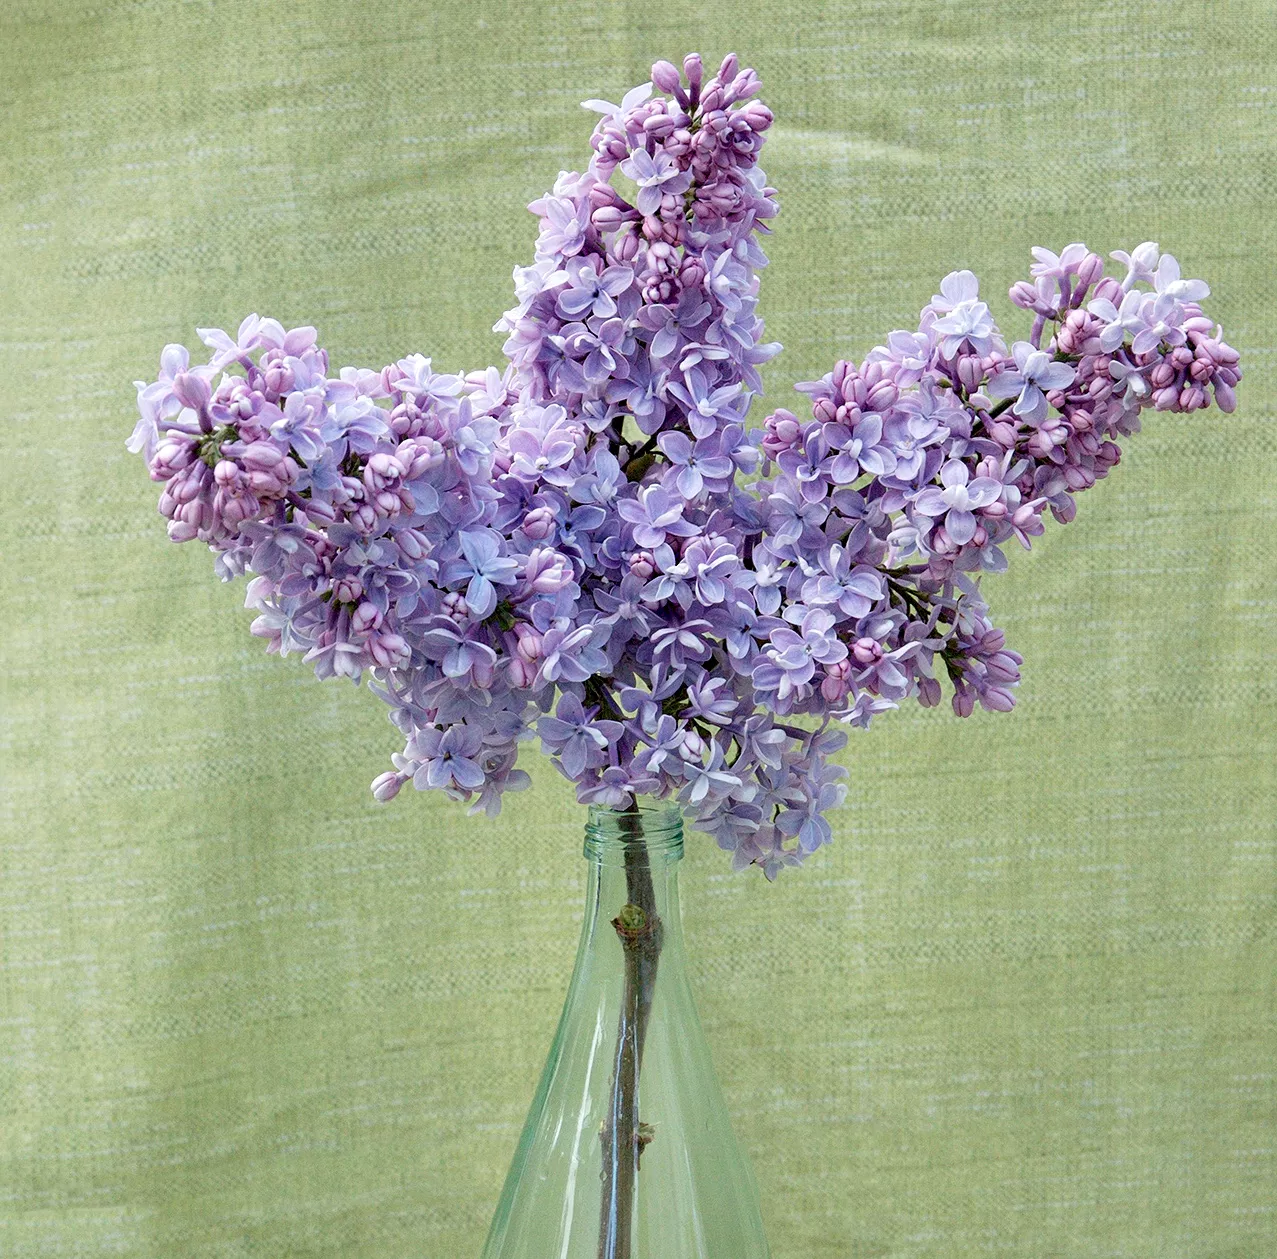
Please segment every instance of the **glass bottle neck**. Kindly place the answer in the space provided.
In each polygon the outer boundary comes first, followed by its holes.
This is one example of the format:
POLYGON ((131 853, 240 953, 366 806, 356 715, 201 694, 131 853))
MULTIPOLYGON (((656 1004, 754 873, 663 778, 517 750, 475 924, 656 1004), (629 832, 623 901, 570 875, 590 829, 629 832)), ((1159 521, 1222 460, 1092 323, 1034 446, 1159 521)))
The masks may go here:
POLYGON ((614 941, 618 934, 645 932, 657 927, 661 934, 661 950, 668 955, 681 951, 682 935, 677 873, 683 850, 682 816, 677 806, 660 805, 622 812, 591 806, 587 823, 584 850, 589 866, 585 930, 590 943, 597 943, 601 932, 614 941))

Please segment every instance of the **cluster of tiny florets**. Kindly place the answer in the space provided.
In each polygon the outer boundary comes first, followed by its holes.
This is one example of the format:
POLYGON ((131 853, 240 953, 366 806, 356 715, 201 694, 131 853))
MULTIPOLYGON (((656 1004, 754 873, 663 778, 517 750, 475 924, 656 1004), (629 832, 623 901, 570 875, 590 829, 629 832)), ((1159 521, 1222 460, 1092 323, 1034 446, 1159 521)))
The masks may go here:
POLYGON ((158 380, 138 385, 141 417, 129 447, 146 455, 172 540, 207 542, 223 579, 250 572, 247 601, 270 651, 302 651, 321 677, 369 675, 406 742, 372 790, 387 800, 409 781, 496 812, 504 792, 528 785, 516 764, 519 742, 536 737, 584 801, 624 809, 639 795, 675 798, 737 861, 774 875, 830 840, 827 812, 844 798, 841 722, 860 727, 907 698, 935 706, 946 682, 957 714, 1012 708, 1021 660, 989 620, 978 576, 1005 568, 1004 544, 1040 535, 1045 511, 1071 521, 1077 493, 1106 475, 1143 410, 1234 409, 1239 358, 1200 310, 1208 290, 1150 242, 1114 256, 1127 270, 1119 280, 1083 245, 1035 253, 1030 278, 1011 289, 1012 302, 1034 315, 1029 338, 1007 347, 969 271, 948 274, 913 331, 897 331, 865 358, 798 387, 811 403, 805 416, 781 409, 746 429, 760 364, 775 356, 757 312, 762 235, 778 206, 757 162, 773 116, 757 99, 758 77, 729 56, 708 80, 694 54, 678 69, 665 61, 618 105, 594 101, 593 160, 530 206, 541 222, 534 262, 515 271, 516 305, 499 321, 508 366, 464 375, 440 374, 419 354, 376 371, 348 368, 333 377, 314 330, 250 316, 236 334, 199 330, 212 358, 193 368, 183 347, 166 347, 158 380))

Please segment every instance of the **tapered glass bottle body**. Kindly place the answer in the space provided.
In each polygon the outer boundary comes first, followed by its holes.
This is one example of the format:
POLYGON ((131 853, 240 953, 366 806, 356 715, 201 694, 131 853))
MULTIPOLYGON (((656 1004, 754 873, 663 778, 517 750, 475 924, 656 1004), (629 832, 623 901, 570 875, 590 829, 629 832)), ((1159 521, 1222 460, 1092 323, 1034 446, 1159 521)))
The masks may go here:
POLYGON ((736 1144, 687 979, 676 876, 682 849, 681 817, 675 809, 659 808, 620 813, 596 808, 589 813, 585 850, 589 868, 585 921, 565 1007, 483 1253, 483 1259, 768 1259, 756 1188, 746 1160, 736 1144))

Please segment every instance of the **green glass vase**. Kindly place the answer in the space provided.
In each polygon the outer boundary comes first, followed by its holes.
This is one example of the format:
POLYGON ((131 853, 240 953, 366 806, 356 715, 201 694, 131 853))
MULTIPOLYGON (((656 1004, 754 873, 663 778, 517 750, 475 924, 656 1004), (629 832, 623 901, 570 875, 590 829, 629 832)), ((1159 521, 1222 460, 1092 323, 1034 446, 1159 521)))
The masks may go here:
POLYGON ((489 1232, 482 1259, 769 1259, 756 1187, 746 1159, 736 1144, 687 980, 677 881, 683 843, 681 815, 674 807, 640 808, 626 813, 591 807, 584 846, 590 872, 583 930, 564 1010, 489 1232))

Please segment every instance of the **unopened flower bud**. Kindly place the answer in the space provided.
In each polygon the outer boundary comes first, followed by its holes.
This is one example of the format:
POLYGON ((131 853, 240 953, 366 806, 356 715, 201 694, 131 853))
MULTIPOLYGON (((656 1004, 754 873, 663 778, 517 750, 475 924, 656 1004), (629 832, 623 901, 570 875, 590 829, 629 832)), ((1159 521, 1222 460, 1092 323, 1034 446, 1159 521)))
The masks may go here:
POLYGON ((506 674, 509 684, 516 689, 526 689, 532 686, 539 671, 539 666, 522 660, 517 657, 507 657, 506 666, 506 674))
POLYGON ((411 658, 411 650, 405 640, 398 634, 379 631, 374 631, 369 638, 365 647, 375 663, 384 668, 401 668, 407 665, 411 658))
POLYGON ((534 541, 543 541, 553 536, 556 528, 556 520, 553 510, 548 507, 542 506, 532 509, 524 518, 520 527, 525 536, 534 541))
POLYGON ((1203 408, 1209 404, 1204 390, 1199 384, 1185 385, 1180 394, 1179 401, 1179 408, 1185 412, 1203 408))
POLYGON ((1087 290, 1103 275, 1104 267, 1104 259, 1091 251, 1078 267, 1073 300, 1075 306, 1080 304, 1087 290))
POLYGON ((374 779, 371 785, 372 795, 380 802, 387 802, 393 799, 399 792, 402 786, 407 781, 407 777, 393 771, 387 771, 374 779))
POLYGON ((459 626, 465 625, 469 618, 469 610, 464 597, 460 592, 448 592, 441 601, 443 615, 451 619, 459 626))
POLYGON ((556 594, 567 586, 572 580, 572 567, 566 557, 550 548, 536 548, 529 554, 522 579, 530 589, 538 594, 556 594))
POLYGON ((379 452, 370 457, 363 471, 363 481, 368 490, 374 494, 396 484, 403 478, 404 467, 395 456, 389 453, 379 452))
POLYGON ((149 466, 150 478, 157 481, 166 481, 191 464, 195 457, 196 445, 190 439, 170 436, 164 440, 156 447, 149 466))
POLYGON ((1018 440, 1018 434, 1015 424, 1004 419, 1000 418, 993 421, 986 422, 985 428, 990 437, 1005 449, 1009 450, 1014 448, 1018 440))
POLYGON ((332 596, 337 602, 355 604, 361 599, 364 592, 362 584, 357 575, 349 574, 334 579, 332 587, 332 596))
POLYGON ((173 392, 184 406, 199 411, 207 407, 212 395, 210 385, 204 377, 194 372, 180 372, 173 378, 173 392))
POLYGON ((1038 295, 1036 286, 1031 280, 1021 280, 1012 286, 1009 292, 1009 296, 1012 303, 1025 310, 1037 310, 1038 295))
POLYGON ((671 94, 681 87, 681 76, 677 68, 667 60, 658 60, 651 67, 650 77, 655 87, 660 91, 671 94))
POLYGON ((536 664, 541 660, 543 639, 541 634, 532 626, 525 622, 519 622, 515 624, 513 632, 516 638, 515 654, 520 659, 530 664, 536 664))
POLYGON ((364 600, 356 609, 351 617, 351 630, 357 634, 365 634, 380 627, 383 621, 383 613, 372 603, 364 600))
POLYGON ((636 256, 640 246, 639 237, 632 231, 625 231, 618 236, 612 245, 611 252, 616 261, 622 263, 630 263, 636 256))
POLYGON ((628 562, 630 572, 641 580, 649 580, 657 570, 656 562, 650 551, 640 551, 632 554, 628 562))
POLYGON ((444 450, 439 442, 428 436, 417 436, 401 442, 395 453, 395 457, 403 470, 403 477, 407 480, 415 480, 443 464, 446 458, 444 450))
POLYGON ((274 472, 282 466, 286 459, 286 454, 270 441, 255 441, 245 448, 240 460, 244 468, 249 471, 274 472))
POLYGON ((874 664, 881 660, 884 653, 881 644, 875 639, 868 637, 862 637, 854 641, 851 650, 851 655, 860 665, 869 665, 874 664))

